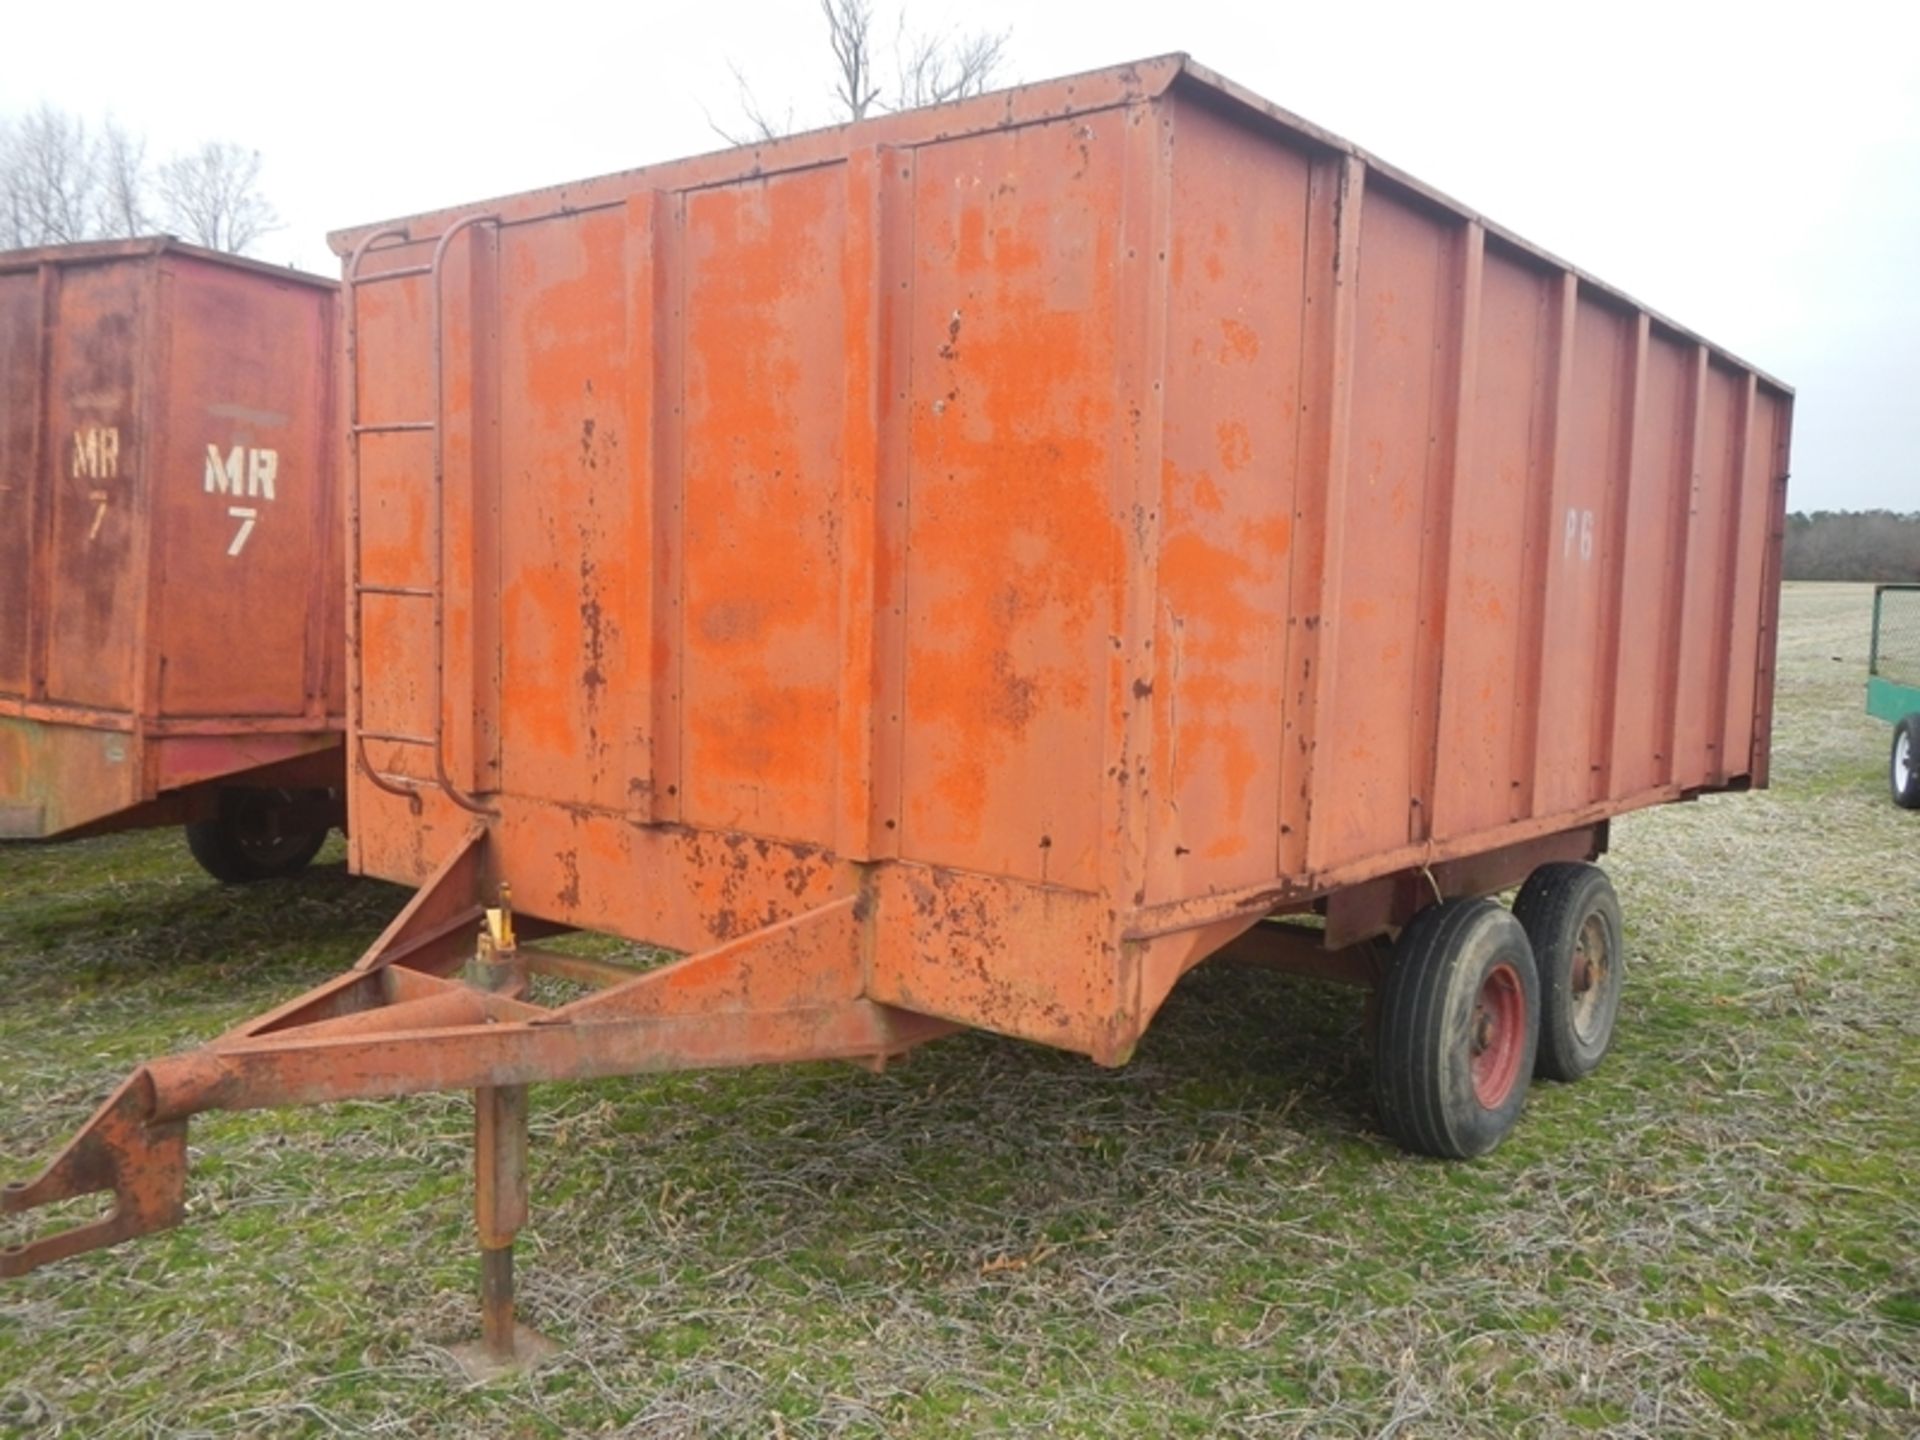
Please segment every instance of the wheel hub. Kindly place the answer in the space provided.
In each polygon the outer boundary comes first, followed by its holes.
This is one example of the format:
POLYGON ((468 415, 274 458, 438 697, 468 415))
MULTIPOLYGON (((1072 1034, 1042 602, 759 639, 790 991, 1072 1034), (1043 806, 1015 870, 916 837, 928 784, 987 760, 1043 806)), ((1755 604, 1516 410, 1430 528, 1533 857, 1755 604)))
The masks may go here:
POLYGON ((297 830, 288 830, 284 823, 287 805, 293 803, 295 797, 286 791, 272 791, 248 796, 234 818, 234 832, 239 845, 260 864, 274 866, 309 842, 307 833, 297 830))
POLYGON ((1604 919, 1598 912, 1588 916, 1579 933, 1570 974, 1571 990, 1569 1010, 1573 1028, 1583 1044, 1591 1044, 1603 1022, 1603 1010, 1609 962, 1607 932, 1604 919))
POLYGON ((1518 974, 1511 965, 1501 964, 1489 971, 1480 988, 1470 1027, 1470 1063, 1476 1099, 1487 1109, 1497 1108, 1507 1100, 1519 1076, 1521 1055, 1526 1028, 1524 993, 1518 974))

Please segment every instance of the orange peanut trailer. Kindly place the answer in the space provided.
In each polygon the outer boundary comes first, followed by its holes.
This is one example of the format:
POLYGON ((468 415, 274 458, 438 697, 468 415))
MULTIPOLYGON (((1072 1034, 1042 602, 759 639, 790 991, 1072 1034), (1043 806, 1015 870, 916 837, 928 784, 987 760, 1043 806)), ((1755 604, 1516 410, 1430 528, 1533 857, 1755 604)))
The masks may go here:
POLYGON ((157 238, 0 252, 0 676, 0 839, 45 839, 185 821, 194 855, 221 880, 247 880, 301 869, 342 814, 344 661, 338 576, 342 571, 331 406, 335 282, 157 238))
POLYGON ((1506 1133, 1535 1071, 1575 1079, 1604 1054, 1620 992, 1620 909, 1594 859, 1619 812, 1766 780, 1780 532, 1791 398, 1784 386, 1424 186, 1178 55, 343 234, 349 511, 352 865, 420 891, 355 970, 198 1051, 144 1066, 46 1175, 5 1197, 15 1211, 86 1188, 114 1189, 120 1206, 95 1232, 49 1237, 0 1261, 15 1270, 178 1219, 188 1114, 450 1088, 475 1090, 485 1332, 496 1357, 513 1353, 511 1240, 525 1217, 525 1087, 543 1079, 838 1056, 877 1063, 961 1025, 1124 1062, 1180 974, 1219 951, 1376 983, 1382 1122, 1413 1148, 1468 1156, 1506 1133), (643 971, 521 944, 560 928, 592 928, 687 954, 643 971), (529 973, 584 985, 566 1005, 525 999, 529 973), (1513 912, 1481 897, 1526 882, 1513 912))

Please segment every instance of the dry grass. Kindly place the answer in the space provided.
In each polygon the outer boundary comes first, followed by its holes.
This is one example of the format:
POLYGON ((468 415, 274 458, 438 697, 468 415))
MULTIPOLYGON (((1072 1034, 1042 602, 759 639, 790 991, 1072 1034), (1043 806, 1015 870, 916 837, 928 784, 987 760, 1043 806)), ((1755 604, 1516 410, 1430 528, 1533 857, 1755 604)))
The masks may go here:
MULTIPOLYGON (((548 1087, 536 1093, 535 1220, 523 1243, 523 1306, 565 1353, 533 1377, 482 1389, 463 1384, 443 1347, 471 1333, 466 1105, 454 1098, 196 1121, 194 1222, 178 1232, 53 1268, 0 1289, 0 1432, 37 1436, 1142 1434, 1370 1436, 1916 1434, 1920 1420, 1920 915, 1911 878, 1920 822, 1885 802, 1882 729, 1859 714, 1867 602, 1858 587, 1794 587, 1786 609, 1775 790, 1632 817, 1616 826, 1614 869, 1628 917, 1633 970, 1619 1051, 1589 1083, 1537 1088, 1519 1132, 1492 1158, 1460 1167, 1405 1158, 1372 1131, 1358 1003, 1345 992, 1253 973, 1201 970, 1181 987, 1134 1064, 1118 1072, 983 1035, 945 1041, 881 1077, 830 1066, 548 1087)), ((27 1172, 135 1060, 202 1037, 348 962, 402 897, 327 869, 303 884, 226 893, 200 880, 171 836, 0 855, 0 1148, 7 1177, 27 1172)))

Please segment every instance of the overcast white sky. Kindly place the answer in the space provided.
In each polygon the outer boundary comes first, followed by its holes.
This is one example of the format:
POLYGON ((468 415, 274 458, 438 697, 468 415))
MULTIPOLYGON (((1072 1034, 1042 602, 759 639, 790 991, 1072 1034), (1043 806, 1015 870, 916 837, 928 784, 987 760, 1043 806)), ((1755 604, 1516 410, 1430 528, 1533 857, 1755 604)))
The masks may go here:
MULTIPOLYGON (((1920 4, 1809 0, 1794 4, 1627 0, 1616 3, 1226 3, 1222 0, 1024 0, 908 0, 918 25, 1012 28, 1009 80, 1032 80, 1177 49, 1379 154, 1797 386, 1793 508, 1920 507, 1920 4)), ((334 273, 324 231, 716 148, 702 108, 735 118, 729 59, 755 80, 767 108, 825 121, 829 66, 815 0, 709 0, 700 4, 414 4, 130 3, 90 0, 83 6, 15 5, 0 30, 0 115, 47 101, 93 118, 107 112, 148 135, 153 156, 206 139, 238 140, 265 153, 267 189, 288 225, 258 248, 262 257, 334 273)))

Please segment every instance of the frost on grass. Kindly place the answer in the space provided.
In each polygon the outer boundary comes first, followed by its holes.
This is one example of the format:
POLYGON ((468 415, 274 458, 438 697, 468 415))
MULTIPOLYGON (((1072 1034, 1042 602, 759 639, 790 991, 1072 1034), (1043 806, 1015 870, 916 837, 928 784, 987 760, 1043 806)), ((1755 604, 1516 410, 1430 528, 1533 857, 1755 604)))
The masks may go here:
MULTIPOLYGON (((0 1288, 0 1432, 37 1435, 967 1435, 993 1433, 1381 1436, 1905 1434, 1920 1427, 1920 910, 1910 899, 1916 821, 1884 800, 1884 730, 1860 714, 1868 598, 1856 587, 1794 587, 1785 606, 1774 791, 1667 808, 1617 823, 1612 866, 1628 919, 1631 974, 1619 1050, 1588 1083, 1537 1087, 1514 1139, 1486 1161, 1455 1167, 1403 1157, 1373 1131, 1360 1005, 1346 991, 1205 967, 1181 986, 1134 1063, 1119 1072, 983 1035, 946 1040, 881 1076, 827 1066, 545 1087, 534 1098, 534 1219, 521 1248, 522 1309, 565 1353, 530 1379, 469 1388, 446 1351, 473 1333, 467 1106, 458 1096, 196 1121, 192 1225, 0 1288)), ((58 851, 0 852, 0 1154, 11 1178, 64 1138, 132 1062, 210 1034, 348 963, 403 898, 326 869, 309 884, 226 893, 201 882, 170 837, 135 837, 58 851)))

